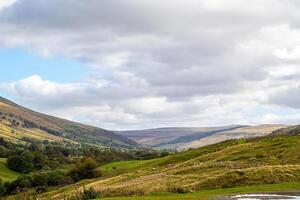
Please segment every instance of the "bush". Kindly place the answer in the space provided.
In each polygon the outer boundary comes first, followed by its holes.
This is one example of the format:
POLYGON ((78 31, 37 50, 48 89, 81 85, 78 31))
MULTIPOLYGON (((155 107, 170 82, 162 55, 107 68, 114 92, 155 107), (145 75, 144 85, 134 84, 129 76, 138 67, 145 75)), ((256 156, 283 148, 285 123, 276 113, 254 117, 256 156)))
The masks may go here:
POLYGON ((35 190, 37 194, 41 194, 42 193, 47 192, 47 187, 43 186, 39 186, 35 188, 37 189, 35 190))
POLYGON ((0 157, 4 158, 8 156, 9 151, 6 147, 2 146, 0 146, 0 157))
POLYGON ((40 186, 47 186, 48 184, 48 178, 49 180, 48 174, 44 173, 40 173, 42 174, 37 174, 33 175, 32 181, 32 185, 33 187, 40 186))
POLYGON ((165 157, 169 155, 169 152, 167 151, 162 151, 160 155, 161 157, 165 157))
POLYGON ((76 182, 83 179, 94 178, 101 176, 101 172, 98 170, 96 170, 97 166, 97 164, 95 160, 90 157, 89 157, 82 159, 81 163, 71 170, 69 174, 72 178, 76 182))
POLYGON ((145 195, 145 191, 143 189, 135 188, 104 188, 106 189, 101 189, 99 192, 100 196, 104 198, 111 197, 117 197, 134 196, 141 196, 145 195))
POLYGON ((169 187, 168 190, 168 192, 175 193, 183 194, 191 192, 189 189, 180 187, 169 187))
POLYGON ((49 186, 53 186, 64 185, 63 182, 63 181, 65 177, 64 173, 59 171, 54 171, 56 172, 52 172, 48 173, 49 178, 48 179, 48 184, 49 186))
POLYGON ((95 199, 99 197, 101 197, 99 196, 101 195, 92 188, 88 188, 90 189, 83 188, 83 191, 79 190, 79 188, 78 188, 75 193, 72 194, 72 196, 66 197, 63 199, 70 200, 88 200, 95 199))
POLYGON ((31 157, 27 157, 29 156, 28 154, 26 155, 22 154, 24 155, 13 155, 9 157, 8 156, 7 163, 7 167, 12 170, 15 171, 23 173, 26 173, 32 170, 33 168, 32 162, 32 158, 31 157))
POLYGON ((93 188, 89 188, 89 189, 84 188, 84 189, 81 195, 81 199, 83 200, 87 200, 94 199, 99 197, 99 193, 96 192, 93 188))
POLYGON ((14 181, 10 183, 8 182, 7 181, 4 185, 5 189, 5 194, 15 194, 20 191, 24 191, 26 189, 31 187, 32 186, 31 183, 32 180, 30 176, 26 175, 23 175, 19 177, 14 181))

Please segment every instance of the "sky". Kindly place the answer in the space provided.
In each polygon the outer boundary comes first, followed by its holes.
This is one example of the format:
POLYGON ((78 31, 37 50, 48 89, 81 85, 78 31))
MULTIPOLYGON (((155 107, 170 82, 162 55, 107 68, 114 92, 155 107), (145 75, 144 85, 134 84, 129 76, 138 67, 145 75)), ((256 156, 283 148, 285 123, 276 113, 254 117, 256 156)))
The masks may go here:
POLYGON ((120 130, 178 126, 217 126, 233 124, 300 124, 300 2, 296 0, 184 0, 111 0, 107 1, 91 0, 87 1, 79 0, 0 0, 0 95, 27 107, 48 114, 112 130, 120 130))

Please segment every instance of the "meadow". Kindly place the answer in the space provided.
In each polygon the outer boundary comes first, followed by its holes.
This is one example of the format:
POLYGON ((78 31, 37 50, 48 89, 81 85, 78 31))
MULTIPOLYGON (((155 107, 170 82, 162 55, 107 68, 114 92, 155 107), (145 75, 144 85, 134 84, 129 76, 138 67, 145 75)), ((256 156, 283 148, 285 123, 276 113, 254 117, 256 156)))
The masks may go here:
POLYGON ((140 197, 122 197, 104 198, 107 200, 199 200, 199 199, 203 200, 216 199, 219 197, 224 197, 233 195, 238 194, 257 193, 260 192, 265 193, 288 192, 292 192, 299 191, 300 187, 300 183, 286 183, 284 184, 270 184, 254 186, 240 187, 231 188, 223 189, 208 190, 196 191, 191 193, 185 194, 163 193, 155 193, 148 195, 140 197))

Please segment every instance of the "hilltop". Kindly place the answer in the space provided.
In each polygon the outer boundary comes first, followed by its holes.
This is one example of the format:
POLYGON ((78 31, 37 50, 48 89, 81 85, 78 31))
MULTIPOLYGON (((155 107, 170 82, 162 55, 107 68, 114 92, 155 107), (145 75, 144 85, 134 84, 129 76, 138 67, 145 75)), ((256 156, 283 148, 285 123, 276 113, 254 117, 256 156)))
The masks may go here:
POLYGON ((131 140, 107 130, 62 119, 37 112, 31 110, 16 104, 4 98, 0 97, 0 137, 8 141, 15 143, 25 143, 29 140, 48 141, 52 142, 52 141, 76 144, 80 144, 97 145, 105 147, 128 148, 137 146, 137 143, 131 140))

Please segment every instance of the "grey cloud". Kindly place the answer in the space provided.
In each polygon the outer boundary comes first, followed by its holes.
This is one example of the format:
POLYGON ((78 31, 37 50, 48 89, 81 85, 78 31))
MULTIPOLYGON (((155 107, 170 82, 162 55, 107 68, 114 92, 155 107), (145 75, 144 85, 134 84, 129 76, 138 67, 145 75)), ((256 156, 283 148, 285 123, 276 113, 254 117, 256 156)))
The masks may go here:
MULTIPOLYGON (((218 113, 223 113, 218 104, 210 105, 208 100, 201 105, 189 105, 193 98, 209 98, 216 99, 225 95, 232 95, 232 101, 238 104, 242 101, 260 104, 246 98, 235 100, 236 95, 245 94, 251 95, 258 90, 267 94, 280 84, 289 86, 291 80, 298 80, 296 76, 275 77, 271 75, 274 68, 281 66, 299 65, 299 60, 287 61, 275 55, 274 51, 280 49, 289 49, 300 43, 297 37, 300 32, 297 26, 300 8, 296 1, 288 0, 255 0, 248 4, 242 1, 198 0, 111 0, 107 1, 91 0, 87 1, 77 0, 19 0, 17 3, 0 11, 0 47, 22 47, 46 56, 57 55, 87 63, 93 71, 104 70, 111 72, 109 76, 86 77, 81 83, 65 85, 40 80, 39 88, 35 92, 27 93, 26 88, 17 81, 9 84, 13 93, 33 105, 49 110, 59 107, 74 116, 70 108, 86 107, 84 112, 91 111, 90 107, 97 106, 103 114, 94 115, 90 121, 102 121, 112 112, 117 116, 107 119, 107 125, 129 123, 125 118, 137 123, 144 120, 150 123, 153 116, 166 124, 168 117, 175 121, 169 114, 175 103, 178 108, 176 116, 184 121, 197 119, 214 118, 206 113, 201 114, 201 108, 206 106, 212 110, 216 109, 218 113), (131 109, 131 105, 146 98, 160 98, 160 101, 153 100, 153 107, 170 106, 170 110, 153 109, 153 113, 146 113, 141 109, 131 109), (47 92, 43 86, 50 84, 55 90, 47 92), (198 114, 192 113, 196 110, 198 114)), ((276 97, 274 103, 298 108, 292 100, 276 97)), ((232 114, 232 119, 243 119, 240 114, 229 109, 224 114, 232 114)))
POLYGON ((270 103, 287 107, 292 108, 299 109, 300 107, 300 86, 298 85, 299 86, 294 86, 287 89, 277 91, 277 92, 272 94, 270 98, 270 103))

